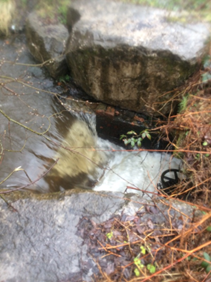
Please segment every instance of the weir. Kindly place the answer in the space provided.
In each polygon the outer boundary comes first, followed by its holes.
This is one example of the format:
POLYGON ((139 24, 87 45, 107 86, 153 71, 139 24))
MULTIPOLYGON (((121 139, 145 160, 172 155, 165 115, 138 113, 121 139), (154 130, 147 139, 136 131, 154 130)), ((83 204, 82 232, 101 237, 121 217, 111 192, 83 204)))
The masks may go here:
MULTIPOLYGON (((12 65, 7 62, 17 60, 17 62, 32 65, 34 62, 28 52, 24 40, 19 39, 14 45, 7 46, 4 41, 0 41, 2 53, 7 61, 2 61, 4 68, 4 74, 16 78, 18 74, 23 77, 27 77, 27 85, 20 83, 18 79, 14 82, 8 82, 7 87, 11 91, 4 89, 0 94, 2 109, 9 117, 37 132, 47 132, 42 136, 13 123, 9 125, 8 120, 0 115, 2 143, 5 150, 0 173, 0 177, 3 181, 0 188, 13 189, 27 185, 27 189, 44 193, 51 191, 61 191, 74 188, 92 189, 98 191, 139 192, 142 196, 147 194, 137 190, 156 191, 156 186, 163 171, 170 168, 178 168, 180 164, 179 160, 173 158, 170 154, 142 151, 127 151, 127 149, 107 140, 111 134, 105 121, 100 134, 105 130, 104 139, 98 136, 96 129, 100 127, 102 120, 108 121, 110 117, 107 119, 96 117, 95 111, 86 111, 86 102, 83 101, 83 107, 72 100, 68 108, 61 105, 51 93, 56 93, 55 86, 51 79, 47 78, 38 67, 27 67, 20 65, 12 65), (59 159, 57 164, 49 171, 49 167, 55 163, 55 159, 59 159), (16 54, 17 50, 21 50, 21 56, 16 54), (11 93, 18 93, 12 96, 11 93), (46 172, 49 172, 43 177, 46 172)), ((128 129, 122 122, 122 133, 129 131, 130 123, 128 123, 128 129)), ((99 113, 101 105, 95 108, 99 113)), ((117 116, 113 125, 119 122, 117 116)), ((111 130, 115 132, 115 127, 111 130)), ((115 136, 116 140, 120 137, 115 136)))
POLYGON ((49 189, 54 191, 79 187, 88 189, 92 188, 96 191, 109 191, 118 192, 141 193, 143 197, 148 197, 146 192, 156 192, 157 183, 160 181, 160 177, 163 171, 169 169, 179 169, 180 163, 179 159, 174 158, 171 154, 143 151, 139 151, 137 147, 134 151, 128 150, 109 141, 98 137, 96 131, 96 119, 95 114, 76 112, 77 119, 70 128, 60 148, 55 155, 55 159, 59 159, 59 161, 49 174, 47 178, 50 185, 49 189))

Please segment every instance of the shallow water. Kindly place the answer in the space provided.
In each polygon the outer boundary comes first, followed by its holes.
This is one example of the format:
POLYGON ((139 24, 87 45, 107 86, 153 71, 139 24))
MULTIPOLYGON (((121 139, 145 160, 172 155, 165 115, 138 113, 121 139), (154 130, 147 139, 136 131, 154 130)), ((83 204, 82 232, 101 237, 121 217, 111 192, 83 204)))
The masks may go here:
MULTIPOLYGON (((116 191, 124 191, 128 186, 150 191, 154 191, 161 174, 165 169, 178 167, 180 161, 174 160, 171 165, 171 155, 145 152, 128 152, 110 142, 97 137, 95 127, 95 115, 83 118, 83 115, 76 116, 66 111, 56 99, 55 94, 62 93, 62 89, 54 84, 52 80, 48 78, 43 70, 36 66, 25 45, 24 38, 17 38, 12 43, 0 40, 0 51, 2 55, 0 66, 0 80, 3 84, 0 89, 0 111, 0 138, 2 150, 0 177, 1 188, 15 188, 27 185, 24 189, 33 189, 40 192, 56 191, 78 187, 89 189, 93 188, 97 191, 105 190, 116 191), (8 120, 3 114, 14 120, 8 120), (49 167, 54 166, 49 172, 49 167)), ((127 188, 130 193, 138 191, 127 188)))

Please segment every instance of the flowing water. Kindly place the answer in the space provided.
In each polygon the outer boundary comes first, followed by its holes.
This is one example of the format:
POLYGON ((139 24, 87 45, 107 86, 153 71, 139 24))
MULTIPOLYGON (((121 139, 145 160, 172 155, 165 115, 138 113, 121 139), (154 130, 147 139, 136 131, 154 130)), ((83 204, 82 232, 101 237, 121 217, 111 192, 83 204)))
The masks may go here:
POLYGON ((98 137, 96 132, 95 116, 81 113, 76 115, 66 111, 58 101, 55 94, 62 93, 62 89, 46 76, 45 72, 35 64, 26 47, 24 38, 17 38, 13 41, 0 41, 1 60, 0 65, 0 80, 1 84, 0 93, 0 144, 1 156, 0 187, 8 190, 23 187, 41 192, 56 191, 80 187, 86 189, 93 189, 97 191, 121 191, 138 192, 128 187, 150 191, 154 191, 162 171, 171 167, 178 168, 180 161, 167 154, 140 152, 127 152, 122 148, 98 137))

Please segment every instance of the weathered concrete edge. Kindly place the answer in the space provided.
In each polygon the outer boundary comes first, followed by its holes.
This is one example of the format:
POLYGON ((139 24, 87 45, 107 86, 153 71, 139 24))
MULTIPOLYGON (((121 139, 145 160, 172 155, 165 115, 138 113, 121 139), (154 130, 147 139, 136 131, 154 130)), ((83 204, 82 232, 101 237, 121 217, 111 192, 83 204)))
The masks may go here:
POLYGON ((126 194, 119 192, 100 192, 91 190, 87 190, 79 188, 68 190, 64 192, 60 192, 48 193, 43 194, 25 191, 19 191, 13 192, 6 194, 4 194, 4 198, 11 204, 17 201, 24 199, 29 199, 41 201, 52 200, 61 200, 66 197, 70 197, 77 194, 93 194, 98 195, 101 197, 110 197, 117 198, 123 200, 122 206, 117 213, 125 206, 124 212, 129 214, 137 212, 140 207, 140 205, 145 206, 149 205, 158 204, 175 207, 179 210, 179 209, 183 210, 188 208, 191 216, 194 209, 198 214, 202 214, 202 210, 200 210, 193 204, 175 199, 174 198, 170 199, 163 198, 162 196, 156 198, 154 201, 141 198, 139 194, 130 193, 126 194))

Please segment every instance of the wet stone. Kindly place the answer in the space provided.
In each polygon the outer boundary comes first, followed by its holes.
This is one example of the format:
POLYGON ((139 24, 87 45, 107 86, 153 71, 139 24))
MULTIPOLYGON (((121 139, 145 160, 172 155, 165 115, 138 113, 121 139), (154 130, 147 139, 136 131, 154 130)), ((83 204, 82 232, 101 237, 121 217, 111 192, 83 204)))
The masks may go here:
POLYGON ((172 93, 170 91, 179 86, 198 69, 200 60, 206 52, 206 44, 210 35, 209 25, 202 23, 192 23, 168 22, 170 12, 150 7, 126 4, 121 1, 99 0, 72 0, 69 6, 67 22, 68 27, 71 31, 66 48, 66 54, 67 62, 74 80, 87 94, 102 102, 149 115, 165 115, 177 107, 177 102, 171 104, 172 93))
POLYGON ((86 246, 83 246, 83 241, 81 237, 77 235, 77 225, 82 216, 88 217, 98 223, 106 220, 122 206, 124 200, 117 197, 113 198, 112 194, 104 194, 102 197, 96 193, 86 193, 78 193, 58 199, 48 199, 44 196, 42 200, 36 197, 21 199, 11 204, 18 212, 12 212, 2 199, 0 202, 0 214, 2 219, 0 222, 0 238, 1 243, 0 262, 0 266, 1 280, 6 282, 13 281, 25 281, 29 282, 40 281, 72 281, 92 281, 90 277, 95 270, 95 264, 86 253, 86 246), (74 280, 76 276, 81 280, 74 280), (93 268, 93 272, 89 270, 93 268))
MULTIPOLYGON (((7 282, 16 282, 23 281, 32 282, 36 281, 45 282, 70 281, 68 282, 97 281, 92 277, 100 273, 95 261, 99 261, 104 270, 108 273, 112 273, 115 265, 124 265, 130 262, 128 257, 124 255, 124 249, 116 250, 122 252, 121 257, 107 256, 101 259, 103 252, 99 243, 105 244, 106 240, 106 235, 111 229, 116 219, 126 221, 130 220, 136 224, 134 226, 141 235, 144 231, 144 227, 147 223, 147 229, 153 229, 156 224, 156 229, 163 228, 164 223, 168 225, 167 221, 169 214, 168 201, 159 202, 157 198, 154 204, 150 203, 138 196, 132 196, 131 200, 120 193, 110 193, 82 192, 82 190, 75 190, 71 192, 61 193, 55 193, 47 195, 39 195, 23 193, 17 193, 16 195, 6 196, 11 205, 10 208, 1 198, 0 203, 0 214, 1 218, 0 225, 0 266, 1 280, 7 282)), ((169 202, 173 207, 170 211, 173 220, 177 220, 175 227, 179 226, 180 228, 190 220, 194 208, 186 204, 174 202, 169 202)), ((131 242, 138 239, 130 231, 130 238, 131 242)), ((121 235, 119 231, 114 229, 114 236, 118 237, 121 235)))
POLYGON ((64 54, 64 50, 66 42, 68 36, 68 32, 64 25, 60 24, 48 25, 43 25, 41 20, 34 11, 33 13, 29 14, 28 18, 26 22, 26 33, 28 45, 30 51, 32 55, 38 62, 43 63, 50 74, 53 78, 57 78, 62 76, 67 73, 67 67, 64 54))

